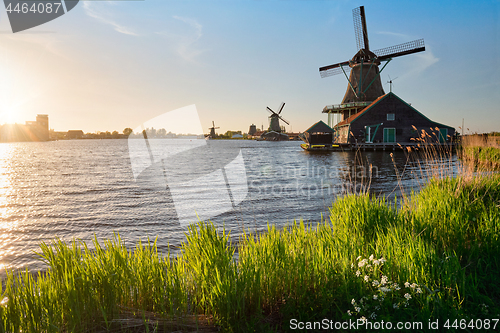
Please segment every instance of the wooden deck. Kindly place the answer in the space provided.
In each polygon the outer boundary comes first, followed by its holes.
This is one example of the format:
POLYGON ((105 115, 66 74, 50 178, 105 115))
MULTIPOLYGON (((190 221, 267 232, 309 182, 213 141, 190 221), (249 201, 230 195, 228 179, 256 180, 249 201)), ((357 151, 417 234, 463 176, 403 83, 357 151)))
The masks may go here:
POLYGON ((456 144, 450 143, 436 144, 418 144, 414 142, 403 142, 401 143, 359 143, 349 144, 345 143, 317 145, 311 145, 304 143, 300 146, 305 150, 311 152, 321 152, 344 151, 406 151, 418 149, 423 149, 427 148, 432 149, 455 149, 456 144))

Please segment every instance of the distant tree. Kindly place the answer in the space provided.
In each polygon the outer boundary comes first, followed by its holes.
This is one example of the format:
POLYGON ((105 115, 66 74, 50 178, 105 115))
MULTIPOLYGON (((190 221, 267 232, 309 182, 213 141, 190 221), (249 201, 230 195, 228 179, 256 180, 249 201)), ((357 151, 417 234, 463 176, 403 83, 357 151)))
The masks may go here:
POLYGON ((160 128, 157 132, 157 135, 161 137, 164 137, 167 133, 165 129, 163 127, 161 130, 160 128))
POLYGON ((147 135, 150 137, 155 137, 156 135, 157 130, 152 127, 151 128, 147 128, 146 131, 147 135))
POLYGON ((123 130, 123 134, 127 136, 128 136, 133 133, 133 130, 130 128, 126 128, 123 130))
POLYGON ((117 136, 119 134, 116 130, 111 133, 112 135, 113 136, 117 136))

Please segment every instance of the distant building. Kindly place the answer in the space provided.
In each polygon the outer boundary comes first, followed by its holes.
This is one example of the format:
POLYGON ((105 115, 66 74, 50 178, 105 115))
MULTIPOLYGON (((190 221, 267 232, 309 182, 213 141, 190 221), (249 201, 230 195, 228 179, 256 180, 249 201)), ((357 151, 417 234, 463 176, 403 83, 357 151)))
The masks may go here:
POLYGON ((48 115, 38 114, 35 121, 26 121, 25 125, 19 124, 5 124, 0 127, 0 142, 19 142, 42 141, 49 141, 49 130, 48 115))
POLYGON ((84 136, 84 132, 81 130, 69 130, 66 135, 66 138, 69 139, 82 139, 84 136))

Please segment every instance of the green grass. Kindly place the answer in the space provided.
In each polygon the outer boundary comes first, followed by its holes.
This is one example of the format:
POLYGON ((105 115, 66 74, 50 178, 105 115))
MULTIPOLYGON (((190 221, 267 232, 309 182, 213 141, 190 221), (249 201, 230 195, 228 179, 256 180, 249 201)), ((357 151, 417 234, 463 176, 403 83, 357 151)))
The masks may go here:
POLYGON ((462 149, 462 155, 464 160, 472 163, 477 166, 488 170, 492 169, 495 170, 500 169, 500 149, 495 147, 481 146, 464 146, 462 149))
POLYGON ((48 265, 48 271, 33 276, 27 272, 9 272, 0 291, 0 332, 162 332, 217 328, 230 332, 251 331, 286 331, 290 329, 290 320, 306 321, 320 321, 326 318, 336 321, 363 318, 373 321, 421 321, 426 325, 428 320, 500 318, 500 176, 493 176, 433 180, 417 194, 412 194, 397 207, 383 199, 360 195, 350 195, 338 200, 330 209, 330 219, 314 226, 298 222, 280 230, 270 225, 267 232, 259 235, 246 232, 235 245, 224 230, 202 222, 189 228, 186 240, 177 256, 158 253, 155 242, 138 243, 135 249, 126 249, 119 237, 100 243, 95 239, 91 251, 86 243, 75 241, 68 244, 58 240, 41 246, 40 256, 48 265))

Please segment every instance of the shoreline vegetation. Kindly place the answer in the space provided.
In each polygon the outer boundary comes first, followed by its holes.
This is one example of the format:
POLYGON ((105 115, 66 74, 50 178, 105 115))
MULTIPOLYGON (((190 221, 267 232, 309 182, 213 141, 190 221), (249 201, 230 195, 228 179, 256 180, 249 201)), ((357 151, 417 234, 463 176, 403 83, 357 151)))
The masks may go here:
MULTIPOLYGON (((347 194, 332 204, 329 218, 314 226, 298 221, 284 228, 269 225, 266 234, 243 233, 237 244, 231 243, 229 234, 222 228, 203 222, 190 226, 177 257, 159 253, 154 242, 138 243, 134 249, 127 249, 116 234, 113 240, 95 241, 92 245, 77 241, 66 243, 56 240, 49 244, 41 243, 39 256, 48 265, 47 271, 36 273, 9 271, 0 291, 0 332, 215 332, 265 332, 290 331, 294 326, 319 330, 317 324, 354 321, 360 331, 370 331, 369 322, 421 322, 423 326, 414 331, 427 331, 429 322, 439 321, 441 328, 448 320, 449 332, 459 331, 463 322, 469 330, 500 327, 494 320, 500 317, 500 174, 488 170, 489 164, 473 165, 464 157, 456 173, 448 171, 450 164, 444 163, 430 174, 422 172, 425 183, 419 191, 404 195, 393 202, 364 193, 347 194)), ((435 162, 437 154, 431 152, 426 162, 435 162)), ((463 142, 464 151, 472 147, 463 142)))

